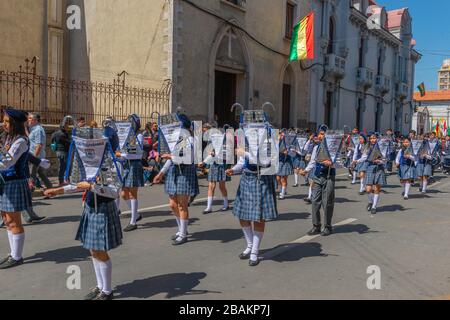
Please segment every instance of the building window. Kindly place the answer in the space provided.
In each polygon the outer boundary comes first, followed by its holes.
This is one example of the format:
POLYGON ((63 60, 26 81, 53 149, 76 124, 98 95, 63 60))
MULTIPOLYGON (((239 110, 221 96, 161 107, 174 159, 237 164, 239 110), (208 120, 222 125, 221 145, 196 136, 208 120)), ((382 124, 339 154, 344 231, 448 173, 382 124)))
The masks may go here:
POLYGON ((360 39, 359 56, 359 60, 358 64, 360 68, 364 67, 364 48, 365 42, 364 38, 362 38, 360 39))
POLYGON ((335 28, 334 21, 331 17, 329 21, 329 41, 327 51, 328 54, 330 54, 334 53, 334 40, 335 28))
POLYGON ((224 0, 222 1, 228 2, 237 6, 245 8, 246 2, 246 0, 224 0))
POLYGON ((360 128, 362 132, 363 121, 362 120, 363 116, 362 107, 363 109, 362 103, 363 105, 363 101, 362 99, 358 99, 358 103, 356 115, 356 127, 360 128))
POLYGON ((289 2, 287 2, 286 7, 286 24, 285 37, 288 39, 292 39, 293 30, 294 26, 295 13, 296 5, 289 2))
POLYGON ((377 103, 375 113, 375 131, 379 132, 380 131, 380 127, 381 109, 381 104, 379 103, 377 103))

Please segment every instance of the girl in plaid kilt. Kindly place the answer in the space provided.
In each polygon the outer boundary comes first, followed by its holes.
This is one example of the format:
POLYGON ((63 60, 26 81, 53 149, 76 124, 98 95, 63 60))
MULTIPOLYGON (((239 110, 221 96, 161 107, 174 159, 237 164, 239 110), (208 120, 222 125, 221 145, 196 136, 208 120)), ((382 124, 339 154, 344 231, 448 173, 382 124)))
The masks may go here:
MULTIPOLYGON (((137 223, 143 218, 138 212, 138 189, 144 186, 144 171, 142 162, 143 152, 143 134, 138 133, 141 127, 140 117, 134 114, 128 117, 128 120, 133 124, 131 129, 135 135, 133 139, 135 139, 135 150, 132 150, 127 142, 123 151, 116 151, 116 156, 120 159, 123 164, 123 178, 122 197, 131 211, 131 219, 129 225, 123 229, 124 232, 130 232, 137 229, 137 223)), ((120 198, 116 203, 117 207, 120 208, 120 198)))
POLYGON ((208 176, 208 192, 207 207, 202 214, 208 214, 212 212, 212 208, 216 186, 217 183, 219 183, 219 188, 221 192, 223 199, 223 206, 221 210, 223 212, 228 211, 229 209, 228 193, 226 187, 226 182, 232 180, 226 174, 227 165, 223 164, 218 164, 219 160, 215 153, 214 149, 209 156, 198 166, 203 167, 206 163, 209 167, 208 176))
POLYGON ((259 264, 259 259, 258 257, 260 244, 264 235, 266 221, 276 220, 278 215, 276 199, 275 178, 273 175, 261 175, 261 167, 249 163, 249 155, 242 150, 238 150, 239 162, 232 168, 227 170, 228 176, 242 172, 242 174, 233 209, 233 213, 239 220, 247 243, 247 247, 239 256, 240 260, 245 260, 249 259, 249 266, 253 267, 259 264))
POLYGON ((366 190, 369 199, 369 203, 366 209, 373 215, 377 213, 377 207, 380 197, 381 187, 386 184, 385 167, 385 162, 386 160, 379 157, 370 161, 369 160, 371 154, 377 146, 378 140, 379 137, 377 133, 372 133, 369 138, 369 143, 363 152, 362 157, 358 160, 354 161, 354 164, 358 165, 358 164, 366 162, 367 164, 365 176, 364 181, 365 179, 366 190))
POLYGON ((359 190, 360 195, 363 195, 365 191, 365 178, 367 167, 367 162, 358 162, 361 158, 363 154, 363 151, 367 143, 367 138, 365 134, 364 133, 360 133, 359 138, 359 143, 356 147, 353 153, 352 165, 353 169, 353 179, 352 184, 356 184, 356 175, 359 175, 360 181, 360 192, 359 190))
POLYGON ((428 180, 431 175, 432 177, 433 168, 431 163, 438 155, 435 150, 431 150, 427 141, 424 141, 422 148, 425 148, 426 152, 419 152, 420 156, 419 156, 416 170, 418 178, 421 184, 421 188, 418 190, 424 194, 426 194, 428 184, 428 180))
POLYGON ((180 148, 180 146, 184 145, 181 150, 177 150, 172 154, 164 154, 160 157, 167 160, 164 166, 158 175, 154 179, 154 183, 160 183, 164 175, 166 175, 165 184, 165 190, 169 197, 169 205, 176 219, 178 226, 178 231, 171 239, 174 246, 185 244, 188 240, 188 231, 187 231, 189 219, 189 201, 190 197, 194 197, 199 194, 198 180, 196 172, 196 167, 193 163, 194 143, 191 130, 191 121, 184 115, 178 115, 182 125, 183 130, 180 136, 180 140, 176 148, 180 148), (181 155, 181 153, 187 157, 185 160, 181 155))
POLYGON ((284 132, 280 132, 280 145, 279 166, 279 170, 276 177, 278 186, 282 185, 281 186, 281 191, 279 195, 279 199, 284 200, 287 189, 287 185, 288 177, 293 174, 293 169, 291 157, 290 158, 289 153, 288 146, 286 145, 285 134, 284 132))
POLYGON ((411 143, 409 139, 405 138, 402 142, 402 147, 397 154, 395 162, 399 170, 399 176, 401 184, 404 185, 404 190, 403 195, 405 200, 409 199, 409 193, 411 185, 412 185, 417 177, 416 164, 417 160, 411 148, 411 143))
POLYGON ((86 295, 85 300, 113 300, 112 281, 112 262, 107 252, 118 247, 122 244, 122 232, 118 209, 115 200, 120 197, 119 190, 113 185, 104 186, 92 184, 88 182, 80 182, 76 186, 70 185, 55 189, 50 189, 45 191, 45 196, 53 196, 66 193, 75 193, 85 191, 85 199, 83 212, 75 240, 79 240, 84 248, 90 251, 97 281, 97 285, 86 295))
POLYGON ((8 256, 0 261, 0 269, 9 269, 23 264, 23 258, 22 256, 25 238, 25 233, 21 219, 21 212, 31 208, 31 192, 28 185, 29 172, 28 165, 29 142, 26 136, 25 125, 28 116, 21 111, 10 108, 4 110, 3 128, 6 134, 5 139, 2 143, 3 147, 0 156, 0 172, 1 176, 0 187, 0 208, 3 222, 6 227, 11 250, 8 256))

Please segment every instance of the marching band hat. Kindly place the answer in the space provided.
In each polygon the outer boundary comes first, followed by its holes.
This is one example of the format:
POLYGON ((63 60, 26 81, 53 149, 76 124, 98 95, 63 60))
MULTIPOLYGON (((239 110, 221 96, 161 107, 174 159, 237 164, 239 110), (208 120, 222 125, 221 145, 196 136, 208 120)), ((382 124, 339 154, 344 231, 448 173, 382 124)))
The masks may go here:
POLYGON ((364 132, 360 132, 359 136, 362 137, 363 137, 364 141, 367 142, 367 138, 368 139, 364 132))
POLYGON ((20 110, 15 109, 11 107, 6 107, 8 108, 4 109, 5 114, 6 114, 11 118, 19 122, 26 122, 28 114, 20 110))
POLYGON ((137 131, 139 131, 141 128, 141 121, 139 116, 135 114, 131 114, 133 115, 130 115, 128 119, 132 120, 134 122, 135 128, 133 128, 137 131))
POLYGON ((324 131, 322 132, 327 132, 329 128, 328 127, 327 125, 323 124, 320 126, 319 127, 318 132, 324 131))
POLYGON ((189 129, 191 128, 191 124, 192 124, 188 117, 184 114, 179 114, 178 116, 179 120, 181 123, 183 128, 185 129, 189 129))

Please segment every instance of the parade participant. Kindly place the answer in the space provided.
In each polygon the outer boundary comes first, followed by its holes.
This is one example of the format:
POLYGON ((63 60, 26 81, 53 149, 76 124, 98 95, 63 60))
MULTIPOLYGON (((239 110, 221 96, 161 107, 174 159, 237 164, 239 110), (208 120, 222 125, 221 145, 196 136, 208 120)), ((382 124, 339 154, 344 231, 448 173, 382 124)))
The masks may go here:
MULTIPOLYGON (((291 149, 291 150, 294 154, 291 158, 294 171, 294 183, 293 187, 298 187, 299 185, 299 179, 300 171, 306 168, 306 159, 305 161, 307 151, 306 146, 308 141, 308 137, 298 137, 297 140, 296 148, 291 149)), ((305 179, 305 185, 309 185, 308 181, 306 177, 304 177, 305 179)))
POLYGON ((348 170, 349 176, 349 178, 352 178, 352 184, 356 183, 357 172, 356 174, 353 166, 352 163, 355 150, 358 144, 356 144, 354 140, 359 138, 359 130, 356 126, 348 136, 344 137, 345 145, 347 152, 347 157, 346 161, 345 166, 348 170))
POLYGON ((314 172, 312 180, 314 181, 312 189, 312 217, 313 227, 308 233, 309 236, 320 234, 323 236, 328 236, 332 234, 332 222, 335 200, 335 183, 336 171, 333 159, 329 159, 329 153, 326 160, 323 160, 318 156, 326 152, 323 142, 328 128, 325 124, 319 127, 318 139, 319 143, 315 145, 312 154, 311 159, 306 169, 301 172, 302 175, 306 175, 307 173, 314 172), (320 208, 323 207, 324 213, 324 221, 325 225, 323 231, 322 228, 320 208))
POLYGON ((420 184, 419 192, 422 192, 422 194, 426 194, 428 185, 428 180, 432 173, 432 161, 436 159, 439 155, 436 151, 438 145, 430 146, 430 142, 425 138, 422 145, 422 149, 419 153, 416 170, 417 174, 420 184))
MULTIPOLYGON (((317 134, 314 133, 310 135, 310 138, 305 147, 305 150, 307 150, 307 153, 305 157, 306 164, 308 165, 311 160, 312 154, 315 146, 320 144, 320 140, 317 134)), ((303 200, 308 204, 312 204, 312 198, 314 183, 314 170, 311 170, 310 172, 304 175, 307 179, 309 184, 308 195, 309 196, 303 200)), ((300 171, 300 175, 302 173, 301 169, 300 171)))
POLYGON ((208 192, 207 207, 202 214, 208 214, 212 213, 212 208, 216 186, 217 183, 219 183, 219 188, 221 192, 223 199, 223 206, 221 210, 223 212, 228 211, 229 209, 228 193, 226 187, 226 182, 231 180, 225 173, 227 166, 223 158, 221 162, 219 159, 219 156, 213 148, 210 154, 203 162, 203 163, 198 166, 202 168, 206 165, 210 166, 209 167, 208 174, 208 192))
MULTIPOLYGON (((111 172, 113 163, 113 151, 105 152, 103 148, 103 159, 99 160, 100 169, 91 176, 85 175, 75 179, 82 181, 75 184, 70 184, 60 188, 46 190, 45 195, 52 196, 67 193, 85 192, 84 199, 84 206, 82 216, 76 236, 76 240, 79 240, 84 248, 90 251, 92 259, 97 282, 97 286, 85 296, 85 300, 113 300, 112 279, 112 262, 108 252, 118 247, 122 244, 122 236, 121 225, 117 207, 115 201, 120 196, 119 183, 116 182, 111 172), (109 162, 105 160, 107 155, 109 155, 109 162)), ((83 149, 76 158, 80 167, 84 165, 81 155, 83 153, 83 149)), ((103 143, 102 147, 107 149, 109 148, 107 140, 98 139, 103 143)), ((78 150, 76 142, 74 147, 78 150)))
POLYGON ((281 131, 280 135, 279 148, 280 148, 279 161, 279 170, 276 177, 278 185, 282 187, 279 196, 279 200, 284 200, 286 193, 287 189, 288 177, 293 174, 293 169, 291 157, 289 155, 289 147, 286 140, 286 133, 281 131))
POLYGON ((366 162, 367 164, 364 182, 366 186, 366 190, 369 199, 369 203, 366 209, 374 216, 377 212, 377 208, 379 201, 382 186, 386 186, 385 164, 385 160, 379 148, 378 143, 379 137, 377 133, 371 133, 369 139, 369 143, 366 147, 361 158, 355 163, 360 164, 366 162))
POLYGON ((354 168, 353 173, 353 179, 352 184, 356 184, 356 176, 359 175, 360 181, 360 187, 359 194, 362 195, 365 193, 366 184, 365 186, 365 176, 367 168, 367 162, 358 162, 363 155, 363 151, 366 147, 367 142, 367 138, 365 134, 361 132, 359 136, 359 143, 356 147, 353 155, 352 164, 354 168))
POLYGON ((131 124, 129 135, 129 139, 124 144, 121 151, 116 151, 116 157, 120 158, 123 164, 123 177, 124 181, 122 189, 122 197, 125 201, 131 210, 131 219, 129 225, 122 231, 126 232, 130 232, 137 229, 137 224, 142 218, 142 216, 138 214, 138 188, 144 187, 143 168, 142 162, 143 148, 143 135, 139 133, 141 126, 140 118, 135 114, 128 116, 128 120, 131 124))
MULTIPOLYGON (((246 141, 245 145, 248 150, 242 149, 237 149, 238 162, 234 167, 226 171, 227 175, 231 176, 234 174, 242 173, 241 178, 237 192, 233 210, 234 217, 238 218, 245 237, 247 248, 238 256, 242 260, 249 260, 249 267, 257 266, 260 262, 258 255, 261 243, 265 230, 266 222, 276 220, 278 215, 275 185, 276 180, 274 174, 263 174, 262 171, 271 165, 270 159, 258 157, 256 161, 252 161, 251 151, 252 149, 246 135, 246 141)), ((278 143, 271 134, 271 130, 268 123, 265 123, 265 139, 270 140, 275 144, 278 143)))
POLYGON ((189 204, 189 199, 198 195, 199 191, 198 179, 196 173, 196 166, 193 162, 194 142, 191 131, 191 122, 188 117, 182 114, 177 114, 176 116, 181 124, 182 134, 177 144, 181 149, 171 154, 162 154, 161 157, 167 160, 164 166, 154 180, 155 184, 160 183, 165 175, 165 191, 169 196, 169 205, 176 219, 178 226, 178 232, 172 238, 172 245, 176 246, 184 244, 188 242, 189 204), (183 158, 186 153, 190 153, 191 157, 188 156, 190 163, 183 163, 183 158))
MULTIPOLYGON (((439 140, 435 132, 431 132, 429 136, 429 140, 428 142, 434 153, 440 154, 442 145, 439 142, 439 140)), ((436 168, 440 161, 440 157, 433 157, 432 162, 432 172, 430 178, 429 176, 429 180, 432 180, 434 176, 434 172, 436 168)))
POLYGON ((386 136, 391 142, 391 148, 388 159, 386 165, 386 170, 388 173, 392 173, 393 167, 393 162, 394 162, 396 157, 395 142, 395 136, 393 130, 389 128, 389 129, 386 130, 386 136))
POLYGON ((401 184, 404 185, 404 190, 403 195, 405 200, 409 200, 409 193, 411 185, 413 184, 416 178, 416 158, 413 151, 411 147, 411 142, 408 138, 404 138, 402 142, 402 147, 397 154, 396 160, 396 164, 399 169, 399 176, 401 184))
POLYGON ((5 108, 4 113, 3 128, 6 133, 5 142, 1 151, 0 166, 1 181, 0 184, 0 208, 3 221, 6 227, 10 246, 10 254, 4 259, 0 261, 0 269, 9 269, 23 264, 23 251, 25 239, 25 233, 21 219, 21 211, 25 211, 32 207, 32 199, 31 192, 28 185, 29 172, 27 169, 30 144, 26 135, 25 124, 27 120, 27 115, 21 111, 11 108, 5 108))

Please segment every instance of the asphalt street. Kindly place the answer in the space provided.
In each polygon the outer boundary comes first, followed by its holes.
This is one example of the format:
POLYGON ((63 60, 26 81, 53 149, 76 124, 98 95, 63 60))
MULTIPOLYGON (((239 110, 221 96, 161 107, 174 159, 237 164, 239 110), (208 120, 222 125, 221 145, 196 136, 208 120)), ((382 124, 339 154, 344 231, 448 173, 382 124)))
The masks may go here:
MULTIPOLYGON (((395 175, 388 178, 389 187, 385 188, 380 201, 379 214, 372 218, 366 211, 367 197, 358 195, 359 185, 351 185, 344 171, 340 171, 337 180, 334 234, 329 237, 309 237, 305 235, 311 227, 311 207, 303 202, 308 187, 291 188, 291 179, 287 199, 278 202, 280 216, 278 221, 268 223, 262 244, 262 263, 254 268, 249 267, 247 261, 240 261, 237 256, 245 247, 243 235, 238 222, 230 212, 222 213, 220 195, 216 195, 215 212, 209 215, 202 215, 206 201, 207 181, 200 179, 201 194, 191 208, 190 241, 183 246, 173 247, 169 239, 177 229, 167 204, 167 198, 161 185, 141 189, 139 205, 144 216, 138 230, 124 235, 124 245, 110 253, 113 263, 113 283, 117 299, 445 299, 450 298, 450 251, 448 247, 450 240, 450 178, 439 175, 424 197, 414 187, 410 200, 406 201, 401 197, 402 190, 395 175), (367 285, 373 266, 380 271, 380 288, 370 290, 367 285)), ((38 213, 49 217, 43 224, 26 226, 25 264, 15 269, 0 271, 1 284, 0 299, 81 299, 96 282, 89 254, 74 239, 82 209, 80 195, 68 195, 49 200, 37 199, 34 204, 38 213), (70 266, 77 266, 81 272, 81 289, 67 289, 70 266)), ((0 230, 0 256, 7 256, 9 248, 5 229, 0 230)), ((231 201, 236 193, 239 177, 234 177, 228 187, 231 201)), ((127 213, 122 218, 122 227, 128 224, 127 213)), ((122 211, 127 210, 122 203, 122 211)))

